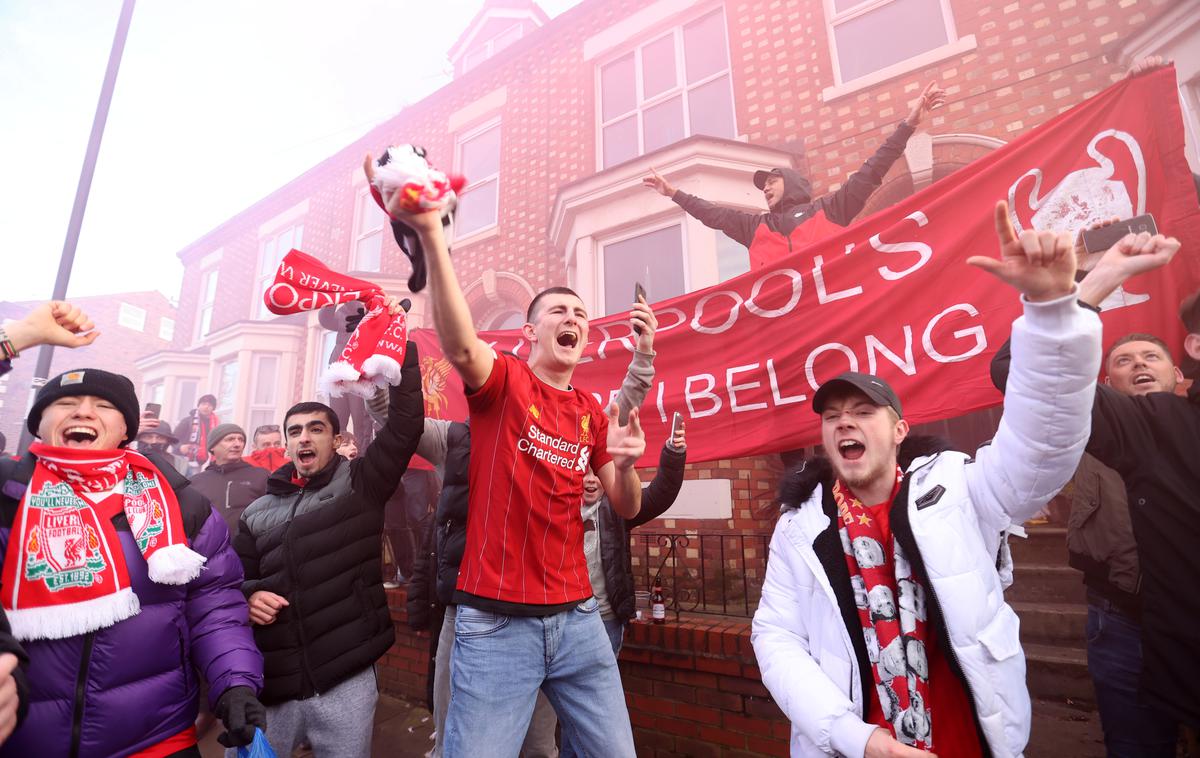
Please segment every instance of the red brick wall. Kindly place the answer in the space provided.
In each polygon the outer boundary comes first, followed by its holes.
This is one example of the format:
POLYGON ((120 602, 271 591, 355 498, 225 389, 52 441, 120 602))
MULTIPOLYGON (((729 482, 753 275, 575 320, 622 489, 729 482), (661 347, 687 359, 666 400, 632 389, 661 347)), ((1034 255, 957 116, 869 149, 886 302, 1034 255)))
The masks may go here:
MULTIPOLYGON (((130 378, 141 401, 142 377, 134 364, 135 358, 167 348, 169 343, 158 338, 161 318, 176 318, 176 310, 164 296, 157 292, 135 292, 71 299, 92 318, 102 335, 96 345, 72 350, 55 348, 50 377, 74 368, 93 367, 124 375, 130 378), (143 309, 146 313, 144 329, 140 331, 121 326, 117 322, 121 302, 143 309)), ((0 432, 6 436, 9 453, 16 449, 28 402, 31 383, 38 357, 38 350, 34 349, 16 359, 12 365, 13 369, 0 383, 0 432)), ((0 304, 0 319, 22 317, 41 301, 0 304)))
MULTIPOLYGON (((1096 93, 1123 73, 1112 57, 1116 46, 1162 12, 1171 0, 952 1, 958 36, 976 35, 977 49, 826 103, 821 91, 834 83, 822 0, 726 0, 725 6, 738 128, 753 143, 783 145, 804 155, 816 192, 834 190, 891 132, 924 82, 936 78, 950 93, 949 103, 922 127, 936 134, 968 133, 1008 140, 1096 93)), ((633 0, 586 0, 475 69, 397 115, 179 253, 187 269, 181 293, 177 348, 191 344, 199 289, 198 260, 218 247, 224 248, 214 328, 250 316, 259 225, 307 199, 303 248, 338 268, 346 268, 353 240, 354 196, 351 177, 363 154, 393 142, 413 140, 426 145, 433 161, 447 167, 453 162, 454 136, 446 131, 449 115, 500 87, 507 87, 507 101, 501 112, 502 135, 500 223, 498 235, 454 250, 455 266, 465 287, 489 268, 519 274, 536 289, 567 280, 561 257, 548 245, 547 228, 558 188, 595 172, 594 61, 583 61, 583 41, 647 5, 633 0)), ((688 478, 728 478, 733 481, 734 517, 720 521, 678 521, 674 527, 756 531, 769 530, 774 514, 769 502, 780 468, 777 455, 745 461, 724 461, 689 467, 688 478)), ((956 144, 935 146, 935 179, 986 152, 986 148, 956 144)), ((868 211, 911 194, 912 183, 902 159, 868 211)), ((383 271, 406 279, 409 265, 393 242, 385 239, 383 271)), ((299 366, 300 377, 312 368, 299 366)))
MULTIPOLYGON (((644 758, 740 758, 787 755, 790 725, 763 686, 750 644, 750 624, 747 618, 692 617, 659 625, 630 623, 619 660, 638 755, 644 758)), ((383 691, 420 703, 425 703, 429 635, 412 633, 406 625, 405 590, 387 590, 398 640, 376 667, 383 691)))

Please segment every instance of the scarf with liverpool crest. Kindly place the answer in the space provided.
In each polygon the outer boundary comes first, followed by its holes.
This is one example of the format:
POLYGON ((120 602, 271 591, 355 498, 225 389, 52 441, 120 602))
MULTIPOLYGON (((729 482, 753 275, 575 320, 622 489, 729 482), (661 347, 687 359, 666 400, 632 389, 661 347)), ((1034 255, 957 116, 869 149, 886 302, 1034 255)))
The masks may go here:
POLYGON ((924 750, 933 750, 932 715, 930 708, 929 664, 926 650, 927 630, 924 588, 886 522, 887 513, 904 477, 898 466, 892 496, 882 508, 867 508, 839 478, 831 489, 842 525, 839 530, 881 709, 883 723, 876 724, 889 730, 899 742, 924 750))
POLYGON ((197 577, 206 559, 188 547, 179 506, 172 488, 160 479, 157 469, 146 457, 129 450, 80 450, 35 443, 29 449, 37 458, 32 478, 17 509, 1 574, 2 604, 17 640, 68 638, 110 626, 141 611, 139 601, 132 587, 113 517, 123 510, 140 552, 147 562, 149 578, 159 584, 182 585, 197 577))

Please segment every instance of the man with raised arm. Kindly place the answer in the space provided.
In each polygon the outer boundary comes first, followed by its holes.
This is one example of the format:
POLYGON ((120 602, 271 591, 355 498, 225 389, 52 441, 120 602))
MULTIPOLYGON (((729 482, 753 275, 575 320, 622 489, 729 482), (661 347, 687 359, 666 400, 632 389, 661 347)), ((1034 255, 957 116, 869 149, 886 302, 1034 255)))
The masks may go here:
POLYGON ((931 753, 956 758, 1021 756, 1030 735, 1030 705, 1016 615, 1004 600, 998 561, 1006 529, 1034 514, 1072 477, 1090 432, 1088 414, 1101 356, 1099 317, 1077 306, 1071 236, 1029 231, 1015 236, 1003 201, 995 209, 1001 259, 974 257, 968 260, 1020 291, 1025 314, 1013 324, 1013 373, 997 437, 972 457, 943 448, 915 450, 898 396, 880 377, 850 372, 822 385, 813 398, 828 458, 789 475, 782 488, 784 510, 773 536, 761 603, 753 622, 752 641, 766 687, 792 723, 791 755, 914 758, 931 753))
MULTIPOLYGON (((446 756, 516 756, 533 711, 537 690, 543 689, 562 721, 572 725, 583 749, 590 754, 618 757, 634 756, 632 735, 618 669, 592 593, 582 541, 583 477, 589 469, 597 472, 616 512, 630 519, 640 510, 641 484, 633 466, 646 447, 635 408, 626 427, 618 424, 615 403, 605 413, 591 396, 570 384, 588 337, 588 314, 578 295, 562 286, 540 292, 530 304, 522 334, 531 347, 529 362, 495 352, 478 337, 449 257, 438 212, 414 214, 402 210, 400 193, 383 197, 390 215, 410 225, 426 250, 433 321, 445 355, 461 376, 467 392, 471 423, 467 540, 454 598, 458 606, 452 662, 452 690, 444 747, 446 756)), ((374 178, 369 156, 364 169, 374 178)))
POLYGON ((763 194, 768 212, 758 213, 722 206, 679 190, 655 171, 643 179, 643 184, 675 202, 686 212, 708 227, 719 230, 748 249, 751 270, 761 268, 814 242, 832 235, 850 225, 882 182, 888 170, 904 152, 907 142, 927 112, 944 104, 947 93, 931 81, 913 105, 909 114, 868 160, 836 191, 813 199, 811 181, 800 172, 787 166, 755 171, 752 182, 763 194))

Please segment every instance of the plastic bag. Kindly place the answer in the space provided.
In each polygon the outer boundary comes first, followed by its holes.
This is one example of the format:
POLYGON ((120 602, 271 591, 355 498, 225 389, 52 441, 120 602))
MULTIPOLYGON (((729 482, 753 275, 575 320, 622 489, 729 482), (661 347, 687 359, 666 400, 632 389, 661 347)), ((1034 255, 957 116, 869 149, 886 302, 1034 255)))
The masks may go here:
POLYGON ((253 740, 250 745, 239 747, 237 751, 238 758, 277 758, 276 754, 271 747, 261 729, 256 727, 253 740))

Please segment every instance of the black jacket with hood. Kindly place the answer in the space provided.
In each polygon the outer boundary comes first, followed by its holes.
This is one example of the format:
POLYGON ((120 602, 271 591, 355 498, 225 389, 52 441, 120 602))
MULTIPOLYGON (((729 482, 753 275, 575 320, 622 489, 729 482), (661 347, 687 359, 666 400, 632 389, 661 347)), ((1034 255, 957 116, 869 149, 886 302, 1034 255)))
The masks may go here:
POLYGON ((797 227, 811 220, 820 211, 830 223, 847 227, 862 210, 873 192, 880 186, 887 171, 903 153, 908 140, 915 131, 903 120, 893 133, 865 163, 836 191, 813 200, 811 182, 797 170, 790 168, 779 168, 772 170, 784 179, 784 194, 775 208, 765 213, 756 213, 720 206, 679 190, 674 193, 672 200, 708 227, 719 230, 751 250, 753 261, 756 235, 760 235, 759 244, 764 240, 759 227, 764 226, 777 243, 788 245, 797 227))

